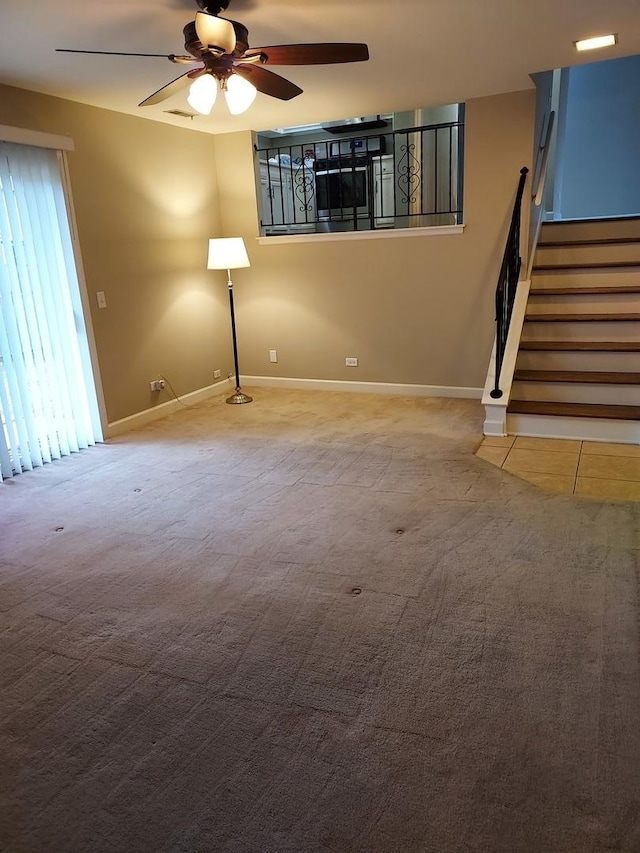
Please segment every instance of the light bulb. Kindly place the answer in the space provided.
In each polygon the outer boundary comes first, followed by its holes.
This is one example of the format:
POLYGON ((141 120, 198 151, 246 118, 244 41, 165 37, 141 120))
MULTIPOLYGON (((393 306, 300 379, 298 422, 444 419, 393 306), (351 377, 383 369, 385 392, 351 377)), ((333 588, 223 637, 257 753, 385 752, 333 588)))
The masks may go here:
POLYGON ((225 99, 229 110, 232 115, 238 115, 246 111, 252 104, 257 94, 256 88, 248 81, 237 74, 231 74, 227 80, 224 90, 225 99))
POLYGON ((190 87, 190 93, 186 100, 192 108, 203 115, 209 115, 215 102, 218 88, 216 79, 210 73, 205 73, 194 80, 190 87))

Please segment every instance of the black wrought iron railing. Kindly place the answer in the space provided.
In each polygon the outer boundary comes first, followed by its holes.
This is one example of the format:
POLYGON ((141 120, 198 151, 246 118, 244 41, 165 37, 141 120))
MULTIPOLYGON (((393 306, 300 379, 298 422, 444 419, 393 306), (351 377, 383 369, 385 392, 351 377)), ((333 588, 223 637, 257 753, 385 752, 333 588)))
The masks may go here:
POLYGON ((464 122, 450 122, 387 132, 377 135, 343 137, 281 146, 255 147, 260 179, 260 220, 263 233, 271 234, 302 231, 363 230, 454 224, 462 223, 462 207, 464 122))
POLYGON ((522 199, 528 171, 528 167, 523 167, 520 171, 520 176, 504 253, 495 296, 496 322, 495 371, 494 389, 490 392, 490 396, 495 399, 502 397, 503 393, 500 387, 500 379, 509 330, 521 267, 520 244, 522 199))

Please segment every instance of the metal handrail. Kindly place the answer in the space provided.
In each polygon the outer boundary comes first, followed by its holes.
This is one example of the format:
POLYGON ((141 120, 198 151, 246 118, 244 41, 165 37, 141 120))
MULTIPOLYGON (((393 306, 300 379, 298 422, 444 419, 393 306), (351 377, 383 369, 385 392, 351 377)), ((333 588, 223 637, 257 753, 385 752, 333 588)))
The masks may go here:
POLYGON ((541 131, 540 140, 538 146, 533 176, 533 186, 531 194, 531 207, 529 227, 528 264, 527 278, 530 276, 537 244, 545 212, 543 204, 546 186, 552 137, 555 126, 555 111, 550 111, 547 115, 541 131))
POLYGON ((528 171, 528 167, 523 167, 520 171, 520 176, 512 216, 495 295, 496 321, 495 374, 494 388, 489 394, 494 399, 499 399, 504 394, 500 387, 500 375, 504 358, 510 322, 521 268, 520 243, 521 217, 522 199, 528 171))

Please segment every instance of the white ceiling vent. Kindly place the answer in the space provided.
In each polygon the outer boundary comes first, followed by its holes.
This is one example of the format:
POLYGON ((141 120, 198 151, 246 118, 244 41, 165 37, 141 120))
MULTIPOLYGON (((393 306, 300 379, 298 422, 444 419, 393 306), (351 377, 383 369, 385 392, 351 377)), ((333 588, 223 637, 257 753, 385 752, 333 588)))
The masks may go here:
POLYGON ((197 114, 192 112, 186 111, 179 109, 172 109, 163 111, 167 114, 175 115, 183 118, 187 118, 194 119, 197 114))

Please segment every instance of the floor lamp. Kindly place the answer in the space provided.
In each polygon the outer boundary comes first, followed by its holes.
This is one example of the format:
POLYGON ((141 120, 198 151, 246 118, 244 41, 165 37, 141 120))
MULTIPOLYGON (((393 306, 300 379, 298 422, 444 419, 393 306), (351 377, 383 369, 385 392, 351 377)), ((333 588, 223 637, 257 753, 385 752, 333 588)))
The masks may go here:
POLYGON ((236 385, 234 394, 225 401, 230 404, 239 404, 252 402, 252 398, 242 392, 240 385, 233 290, 233 284, 231 278, 231 269, 249 267, 250 265, 243 238, 239 237, 231 238, 213 238, 209 240, 208 262, 207 269, 226 269, 228 274, 228 286, 230 309, 234 361, 236 385))

